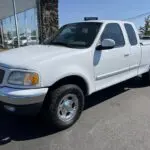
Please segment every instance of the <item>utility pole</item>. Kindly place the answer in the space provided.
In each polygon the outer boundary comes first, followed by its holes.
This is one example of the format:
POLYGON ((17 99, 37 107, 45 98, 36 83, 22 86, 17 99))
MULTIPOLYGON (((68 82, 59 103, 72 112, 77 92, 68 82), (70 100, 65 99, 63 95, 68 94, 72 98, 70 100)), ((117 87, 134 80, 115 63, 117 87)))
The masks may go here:
POLYGON ((20 47, 20 39, 18 26, 18 22, 16 10, 16 5, 15 0, 12 0, 13 6, 14 15, 15 21, 16 32, 18 41, 18 47, 20 47))
POLYGON ((3 48, 4 46, 4 38, 3 25, 2 20, 0 21, 1 25, 1 33, 2 43, 3 48))

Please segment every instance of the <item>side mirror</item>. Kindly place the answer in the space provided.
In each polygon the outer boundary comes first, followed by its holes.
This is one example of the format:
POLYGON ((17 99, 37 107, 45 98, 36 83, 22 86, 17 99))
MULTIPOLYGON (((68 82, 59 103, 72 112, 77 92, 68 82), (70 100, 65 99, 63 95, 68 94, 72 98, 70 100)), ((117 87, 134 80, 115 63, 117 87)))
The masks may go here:
POLYGON ((115 41, 112 39, 104 39, 101 43, 101 45, 98 45, 96 48, 96 50, 102 50, 111 49, 115 47, 115 41))

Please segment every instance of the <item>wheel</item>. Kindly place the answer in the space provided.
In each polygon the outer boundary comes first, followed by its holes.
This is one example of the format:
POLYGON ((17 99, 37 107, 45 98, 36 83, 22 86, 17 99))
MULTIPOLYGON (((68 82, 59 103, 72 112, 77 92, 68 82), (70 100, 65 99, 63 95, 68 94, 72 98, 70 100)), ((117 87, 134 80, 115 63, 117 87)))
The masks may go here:
POLYGON ((142 80, 145 82, 143 83, 150 84, 150 71, 146 73, 145 72, 142 76, 142 80))
POLYGON ((69 84, 70 85, 66 85, 59 87, 51 92, 49 92, 47 96, 45 101, 46 101, 44 109, 44 115, 47 122, 48 120, 48 123, 52 123, 59 129, 65 129, 69 127, 75 123, 78 119, 79 118, 84 107, 84 95, 82 91, 79 87, 75 85, 69 84))

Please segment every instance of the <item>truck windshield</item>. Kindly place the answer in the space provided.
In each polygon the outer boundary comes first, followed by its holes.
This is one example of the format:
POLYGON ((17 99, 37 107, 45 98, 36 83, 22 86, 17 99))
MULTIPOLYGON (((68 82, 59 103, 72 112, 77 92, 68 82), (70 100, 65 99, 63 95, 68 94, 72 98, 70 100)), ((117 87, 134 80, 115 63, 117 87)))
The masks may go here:
POLYGON ((94 41, 94 40, 96 37, 102 24, 103 23, 90 22, 87 22, 83 23, 79 23, 69 24, 64 26, 60 29, 58 33, 51 41, 47 40, 47 43, 44 44, 56 45, 59 45, 74 48, 87 48, 91 46, 94 41))

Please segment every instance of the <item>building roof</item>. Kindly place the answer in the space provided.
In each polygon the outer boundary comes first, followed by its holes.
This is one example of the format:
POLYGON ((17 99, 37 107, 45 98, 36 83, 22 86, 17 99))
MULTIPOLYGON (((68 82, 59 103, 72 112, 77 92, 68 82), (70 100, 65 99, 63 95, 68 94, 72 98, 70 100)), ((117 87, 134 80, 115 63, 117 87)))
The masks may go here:
MULTIPOLYGON (((0 19, 2 19, 13 15, 13 5, 12 0, 0 0, 0 19)), ((29 9, 35 7, 36 7, 36 0, 15 0, 16 2, 16 8, 17 12, 21 12, 27 9, 29 9)))

